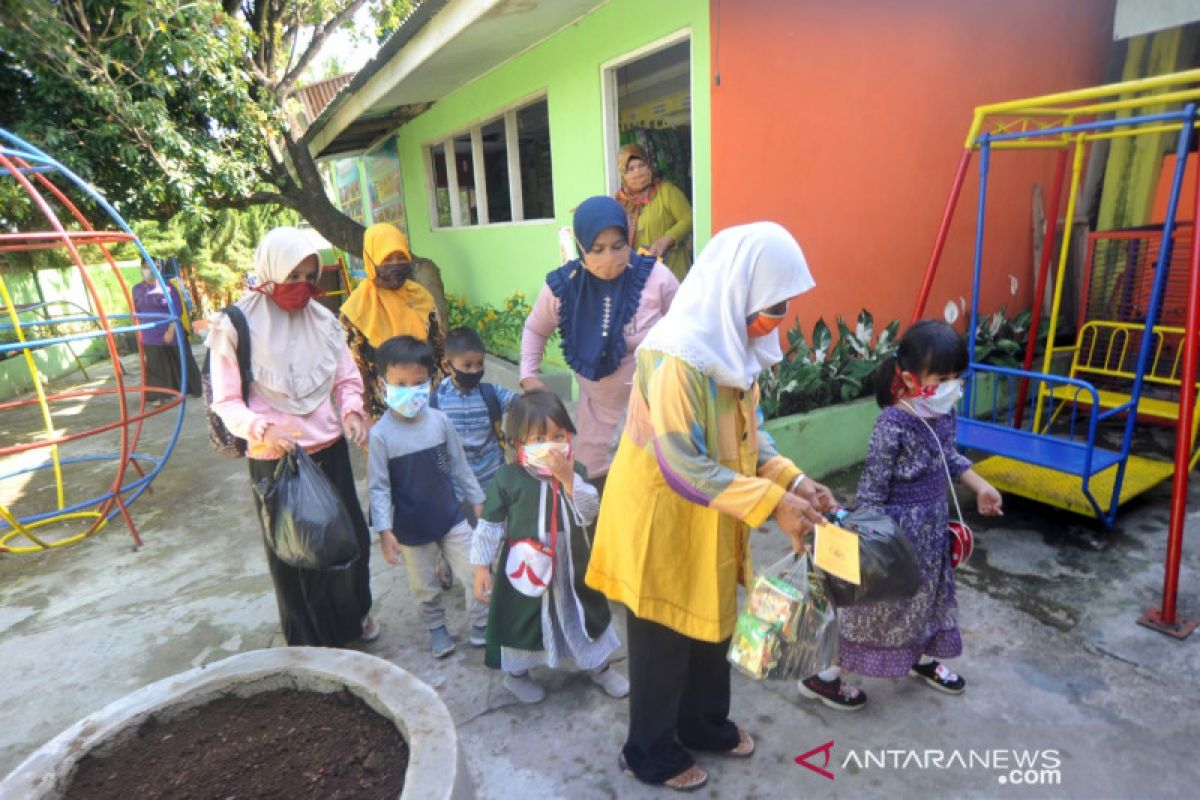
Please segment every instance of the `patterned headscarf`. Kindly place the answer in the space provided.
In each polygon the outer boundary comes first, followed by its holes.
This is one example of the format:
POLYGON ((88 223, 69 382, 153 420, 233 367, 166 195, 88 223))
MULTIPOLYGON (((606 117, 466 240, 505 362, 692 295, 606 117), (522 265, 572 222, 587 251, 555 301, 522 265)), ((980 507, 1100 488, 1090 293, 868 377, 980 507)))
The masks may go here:
POLYGON ((617 161, 619 176, 622 184, 615 197, 625 211, 627 218, 629 240, 631 247, 636 248, 638 244, 636 240, 638 223, 642 209, 654 199, 661 184, 661 179, 653 178, 648 186, 640 192, 632 193, 625 184, 625 173, 629 162, 635 159, 642 160, 647 166, 653 168, 645 149, 633 142, 622 147, 618 152, 617 161))

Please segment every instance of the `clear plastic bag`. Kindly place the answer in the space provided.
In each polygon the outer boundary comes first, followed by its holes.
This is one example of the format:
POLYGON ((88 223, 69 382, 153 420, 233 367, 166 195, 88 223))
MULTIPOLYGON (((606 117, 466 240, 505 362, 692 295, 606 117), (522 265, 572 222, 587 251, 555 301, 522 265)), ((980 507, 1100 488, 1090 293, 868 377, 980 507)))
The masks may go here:
POLYGON ((361 554, 353 524, 336 490, 326 476, 302 448, 298 448, 280 459, 273 481, 260 480, 254 488, 262 500, 264 513, 263 526, 268 545, 280 560, 292 567, 315 570, 337 570, 349 568, 361 554))
POLYGON ((813 569, 808 556, 791 554, 785 557, 757 577, 738 619, 727 658, 735 668, 755 680, 806 677, 832 665, 837 659, 838 633, 836 610, 827 593, 823 576, 813 569))

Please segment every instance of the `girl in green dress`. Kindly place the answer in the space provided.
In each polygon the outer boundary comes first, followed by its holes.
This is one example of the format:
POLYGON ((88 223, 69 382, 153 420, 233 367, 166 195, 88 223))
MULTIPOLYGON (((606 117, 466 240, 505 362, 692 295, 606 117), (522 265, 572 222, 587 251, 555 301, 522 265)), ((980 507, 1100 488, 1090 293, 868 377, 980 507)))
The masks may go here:
POLYGON ((536 390, 514 400, 507 417, 506 435, 517 449, 517 463, 504 465, 489 486, 483 512, 474 534, 471 561, 476 565, 475 592, 480 599, 490 599, 485 664, 505 671, 504 685, 523 703, 537 703, 545 697, 544 689, 528 674, 533 666, 556 668, 568 658, 611 696, 620 699, 628 694, 628 681, 609 666, 609 659, 619 646, 606 598, 583 584, 590 555, 592 528, 600 507, 597 490, 587 482, 585 468, 575 463, 570 440, 575 428, 558 395, 536 390))

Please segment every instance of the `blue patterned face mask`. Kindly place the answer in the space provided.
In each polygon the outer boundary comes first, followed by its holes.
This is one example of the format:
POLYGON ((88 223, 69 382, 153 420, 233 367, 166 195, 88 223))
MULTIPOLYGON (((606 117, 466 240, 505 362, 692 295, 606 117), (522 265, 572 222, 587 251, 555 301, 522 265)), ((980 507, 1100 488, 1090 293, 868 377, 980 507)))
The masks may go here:
POLYGON ((409 387, 385 384, 385 401, 388 407, 399 415, 408 418, 413 418, 420 414, 428 405, 431 388, 431 383, 427 382, 421 385, 409 387))

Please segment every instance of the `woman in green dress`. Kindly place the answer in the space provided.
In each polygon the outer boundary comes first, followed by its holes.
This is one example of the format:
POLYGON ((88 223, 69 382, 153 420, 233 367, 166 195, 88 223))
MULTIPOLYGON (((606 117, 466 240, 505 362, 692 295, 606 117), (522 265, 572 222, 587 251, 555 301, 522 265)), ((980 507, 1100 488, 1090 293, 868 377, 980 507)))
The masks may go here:
POLYGON ((689 239, 692 229, 692 209, 685 194, 671 182, 654 176, 646 151, 639 144, 629 144, 622 147, 617 156, 618 169, 622 186, 614 197, 626 210, 631 247, 636 251, 645 250, 665 263, 681 282, 691 266, 689 239))

